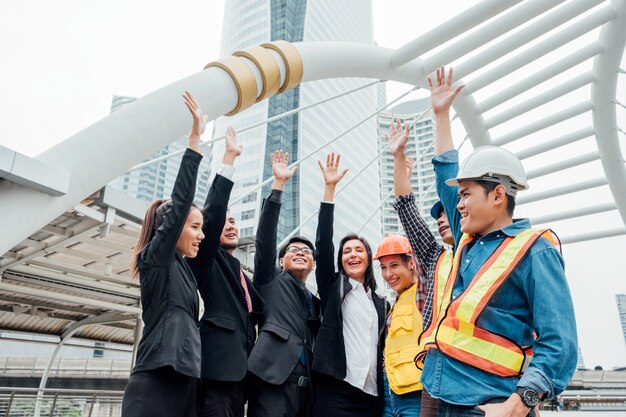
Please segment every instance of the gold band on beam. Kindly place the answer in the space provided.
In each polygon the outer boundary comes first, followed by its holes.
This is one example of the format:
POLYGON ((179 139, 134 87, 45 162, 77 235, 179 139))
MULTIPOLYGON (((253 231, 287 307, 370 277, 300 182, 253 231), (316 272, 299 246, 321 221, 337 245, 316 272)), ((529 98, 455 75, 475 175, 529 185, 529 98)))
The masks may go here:
POLYGON ((256 99, 256 103, 276 94, 281 86, 280 79, 280 68, 276 59, 267 49, 261 46, 255 46, 242 51, 234 52, 234 56, 247 58, 253 62, 260 72, 262 80, 262 87, 260 95, 256 99))
POLYGON ((276 51, 282 58, 285 64, 286 71, 285 80, 282 86, 278 89, 277 93, 281 93, 296 87, 302 79, 303 73, 303 66, 301 57, 296 48, 287 41, 280 40, 274 42, 261 44, 262 47, 276 51))
POLYGON ((212 67, 217 67, 227 72, 235 84, 238 98, 236 106, 230 112, 226 113, 227 117, 233 115, 244 109, 248 108, 256 102, 257 94, 257 84, 253 72, 243 60, 234 56, 229 56, 213 62, 206 65, 204 69, 212 67))

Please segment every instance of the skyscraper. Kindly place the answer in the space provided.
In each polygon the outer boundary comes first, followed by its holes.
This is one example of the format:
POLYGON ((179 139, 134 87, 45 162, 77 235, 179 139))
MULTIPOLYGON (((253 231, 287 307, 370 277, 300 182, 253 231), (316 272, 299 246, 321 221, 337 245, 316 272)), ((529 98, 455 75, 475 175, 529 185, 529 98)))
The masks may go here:
MULTIPOLYGON (((436 221, 430 215, 430 208, 438 199, 436 189, 434 185, 435 176, 431 160, 434 155, 433 141, 434 135, 434 121, 432 111, 428 110, 430 103, 430 99, 413 100, 401 103, 393 107, 389 111, 378 113, 378 128, 379 148, 382 152, 388 144, 385 137, 393 120, 398 119, 404 124, 409 123, 411 126, 409 139, 407 145, 407 155, 413 159, 413 170, 411 178, 412 188, 422 216, 437 239, 441 242, 437 229, 436 221)), ((394 233, 404 234, 396 212, 393 207, 395 199, 393 191, 393 158, 389 150, 384 150, 379 161, 381 184, 380 188, 382 201, 381 216, 383 234, 394 233)))
MULTIPOLYGON (((310 153, 321 144, 335 137, 375 111, 377 103, 377 87, 373 86, 239 135, 239 140, 244 146, 244 152, 237 162, 233 199, 246 194, 240 202, 232 204, 231 211, 239 217, 240 235, 243 241, 255 235, 261 199, 268 194, 269 185, 261 191, 248 192, 271 175, 270 152, 281 148, 290 153, 291 162, 310 153)), ((353 131, 319 152, 301 165, 283 194, 283 204, 279 226, 279 241, 311 216, 311 221, 304 224, 299 233, 314 239, 317 218, 313 213, 318 209, 323 189, 323 182, 316 160, 324 160, 328 151, 342 154, 342 165, 351 169, 338 190, 370 162, 374 161, 336 198, 335 225, 336 241, 348 232, 360 232, 375 246, 380 238, 380 220, 376 215, 370 222, 365 221, 380 205, 378 171, 375 159, 377 153, 376 120, 371 118, 353 131)), ((275 40, 300 41, 343 41, 373 44, 372 11, 371 0, 353 0, 337 2, 326 2, 299 0, 260 0, 254 1, 226 0, 221 55, 227 55, 248 47, 275 40)), ((292 90, 259 103, 232 117, 223 117, 216 120, 214 135, 222 135, 228 125, 241 128, 279 114, 355 88, 372 80, 359 79, 338 79, 309 82, 292 90)), ((213 148, 213 166, 217 170, 223 151, 223 142, 217 142, 213 148)))
POLYGON ((622 333, 626 344, 626 294, 616 294, 617 307, 621 325, 622 327, 622 333))
MULTIPOLYGON (((170 198, 173 187, 182 158, 181 154, 129 172, 111 181, 110 185, 140 200, 151 202, 156 199, 170 198)), ((196 190, 195 203, 202 207, 208 191, 210 170, 210 158, 205 157, 200 165, 196 190)), ((166 146, 148 158, 149 160, 172 153, 187 147, 188 139, 183 137, 166 146)), ((137 98, 124 96, 114 96, 112 100, 111 114, 121 108, 134 102, 137 98)))

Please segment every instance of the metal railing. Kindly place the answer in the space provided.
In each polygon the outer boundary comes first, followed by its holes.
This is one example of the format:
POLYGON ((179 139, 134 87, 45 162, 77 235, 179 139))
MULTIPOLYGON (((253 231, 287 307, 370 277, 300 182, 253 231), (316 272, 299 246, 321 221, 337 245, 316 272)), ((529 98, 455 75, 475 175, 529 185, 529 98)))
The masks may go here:
MULTIPOLYGON (((61 389, 46 389, 44 394, 40 401, 42 416, 59 417, 121 417, 121 410, 123 391, 100 391, 61 389)), ((0 387, 0 416, 13 417, 29 417, 33 415, 36 408, 38 388, 22 388, 0 387)))
MULTIPOLYGON (((53 362, 49 375, 51 377, 86 377, 109 378, 128 378, 130 373, 130 360, 124 359, 116 359, 92 358, 80 359, 58 358, 53 362)), ((47 358, 0 358, 0 375, 9 376, 24 376, 29 377, 42 375, 45 369, 47 362, 47 358)))

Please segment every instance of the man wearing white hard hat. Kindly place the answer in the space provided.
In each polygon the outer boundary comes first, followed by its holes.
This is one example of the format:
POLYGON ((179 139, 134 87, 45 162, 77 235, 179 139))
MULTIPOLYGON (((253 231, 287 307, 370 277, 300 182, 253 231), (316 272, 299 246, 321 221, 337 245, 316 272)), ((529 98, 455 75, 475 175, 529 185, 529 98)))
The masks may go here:
POLYGON ((436 84, 430 82, 437 129, 434 164, 437 180, 437 189, 455 239, 455 255, 434 326, 433 336, 435 347, 429 349, 424 364, 422 382, 428 393, 439 400, 439 415, 454 417, 478 415, 495 416, 534 416, 536 405, 543 399, 552 398, 564 390, 575 370, 577 359, 577 341, 574 314, 558 240, 549 229, 532 229, 528 219, 513 219, 516 193, 528 189, 525 172, 519 159, 507 150, 493 146, 478 147, 458 168, 458 152, 454 149, 450 133, 449 108, 462 86, 452 89, 452 75, 442 68, 437 71, 436 84))

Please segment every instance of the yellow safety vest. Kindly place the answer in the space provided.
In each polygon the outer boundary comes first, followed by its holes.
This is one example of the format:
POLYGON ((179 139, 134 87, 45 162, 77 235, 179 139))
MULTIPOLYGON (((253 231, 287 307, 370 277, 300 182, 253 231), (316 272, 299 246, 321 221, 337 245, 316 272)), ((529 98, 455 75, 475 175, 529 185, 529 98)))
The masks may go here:
POLYGON ((447 282, 452 268, 453 254, 452 250, 445 250, 439 256, 434 272, 432 317, 429 327, 423 331, 419 337, 419 351, 414 359, 416 368, 423 369, 423 365, 428 349, 435 346, 435 333, 438 323, 438 317, 442 314, 441 309, 447 282))
POLYGON ((418 285, 414 284, 400 295, 392 310, 384 351, 385 357, 385 368, 390 388, 398 395, 423 389, 420 381, 421 371, 414 366, 413 360, 419 348, 417 339, 422 330, 422 317, 416 304, 416 296, 418 285))
MULTIPOLYGON (((538 239, 543 235, 553 244, 558 245, 558 238, 548 229, 536 230, 528 229, 514 237, 507 237, 479 270, 469 285, 457 299, 450 301, 455 279, 449 279, 446 286, 441 311, 446 313, 439 316, 435 340, 438 350, 444 354, 488 373, 503 377, 517 377, 522 375, 533 357, 532 346, 520 346, 515 342, 477 326, 475 321, 500 287, 538 239)), ((464 234, 456 251, 450 276, 456 277, 464 247, 474 239, 470 236, 464 234)))

